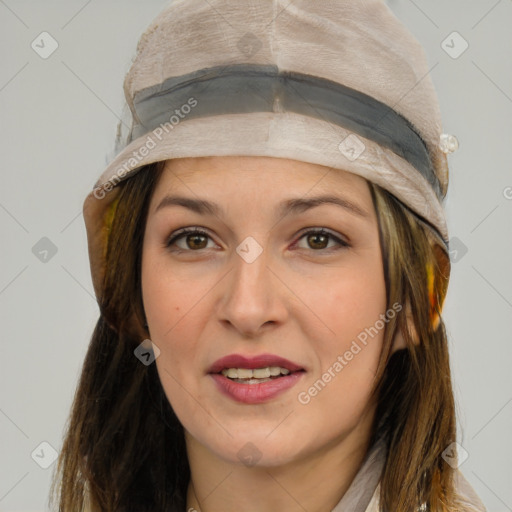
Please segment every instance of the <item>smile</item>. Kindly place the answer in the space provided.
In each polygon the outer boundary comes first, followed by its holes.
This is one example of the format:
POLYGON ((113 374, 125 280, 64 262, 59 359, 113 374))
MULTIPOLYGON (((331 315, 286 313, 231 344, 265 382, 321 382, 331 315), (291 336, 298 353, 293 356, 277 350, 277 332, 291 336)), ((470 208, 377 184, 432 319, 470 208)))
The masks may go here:
POLYGON ((257 384, 269 381, 291 373, 288 369, 276 366, 269 366, 269 367, 253 369, 241 368, 227 368, 222 370, 222 375, 237 383, 248 384, 257 384))
POLYGON ((261 354, 254 356, 231 354, 220 359, 213 363, 209 369, 208 374, 215 382, 217 390, 234 401, 247 404, 257 404, 269 401, 291 388, 302 378, 306 371, 302 366, 277 355, 269 354, 261 354))

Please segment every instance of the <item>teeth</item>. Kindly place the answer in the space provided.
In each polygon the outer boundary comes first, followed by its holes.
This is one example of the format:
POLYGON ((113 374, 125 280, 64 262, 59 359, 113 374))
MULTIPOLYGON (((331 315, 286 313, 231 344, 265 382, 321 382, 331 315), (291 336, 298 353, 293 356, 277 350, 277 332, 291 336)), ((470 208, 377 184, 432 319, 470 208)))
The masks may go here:
POLYGON ((250 379, 243 381, 248 383, 263 382, 270 379, 270 377, 276 377, 280 375, 287 375, 291 372, 288 369, 274 366, 270 367, 260 368, 255 369, 235 368, 223 369, 221 374, 231 379, 250 379))
POLYGON ((223 370, 222 373, 223 375, 228 377, 231 378, 236 378, 238 377, 238 373, 237 369, 233 368, 231 368, 229 369, 223 370))
POLYGON ((243 379, 249 378, 253 377, 253 371, 250 369, 237 369, 237 377, 243 379))
POLYGON ((273 379, 268 378, 262 379, 255 378, 251 379, 233 379, 234 382, 245 384, 257 384, 265 382, 272 380, 273 379))
POLYGON ((254 378, 259 378, 257 379, 265 378, 269 378, 271 374, 270 372, 270 368, 266 366, 266 368, 257 369, 253 369, 252 372, 254 378))
MULTIPOLYGON (((281 368, 279 367, 271 366, 273 367, 269 367, 270 375, 271 376, 276 376, 280 375, 281 371, 281 368)), ((283 370, 287 371, 284 369, 283 369, 283 370)))

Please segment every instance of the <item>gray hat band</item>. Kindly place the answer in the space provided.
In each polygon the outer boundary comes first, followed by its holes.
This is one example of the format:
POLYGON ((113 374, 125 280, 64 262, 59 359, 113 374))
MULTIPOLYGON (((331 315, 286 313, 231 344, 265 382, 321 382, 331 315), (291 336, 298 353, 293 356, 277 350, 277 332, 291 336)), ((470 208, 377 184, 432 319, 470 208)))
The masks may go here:
POLYGON ((169 113, 186 104, 190 98, 196 98, 197 104, 182 115, 178 121, 227 114, 262 112, 290 112, 319 119, 340 126, 389 149, 412 165, 430 184, 437 196, 441 197, 440 184, 435 172, 425 143, 409 121, 387 105, 361 92, 330 80, 306 74, 279 70, 277 66, 242 64, 241 65, 219 66, 200 70, 176 77, 169 78, 162 83, 142 90, 135 94, 133 102, 137 124, 132 128, 131 141, 169 122, 169 113))

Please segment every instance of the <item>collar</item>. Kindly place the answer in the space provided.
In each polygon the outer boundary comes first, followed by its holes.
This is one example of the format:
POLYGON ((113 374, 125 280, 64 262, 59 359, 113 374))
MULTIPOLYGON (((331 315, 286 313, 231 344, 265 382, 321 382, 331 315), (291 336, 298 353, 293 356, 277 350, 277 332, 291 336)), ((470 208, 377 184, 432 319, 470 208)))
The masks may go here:
POLYGON ((379 482, 386 457, 387 450, 383 440, 381 439, 374 443, 370 449, 352 483, 341 500, 334 508, 331 512, 374 512, 378 511, 378 498, 380 490, 379 482))

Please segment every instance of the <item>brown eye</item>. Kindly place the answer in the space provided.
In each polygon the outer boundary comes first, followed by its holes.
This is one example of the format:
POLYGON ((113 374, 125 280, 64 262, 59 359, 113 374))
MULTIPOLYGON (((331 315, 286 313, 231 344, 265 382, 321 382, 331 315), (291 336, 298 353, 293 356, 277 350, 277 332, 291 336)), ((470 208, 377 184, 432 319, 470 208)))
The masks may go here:
POLYGON ((206 249, 208 241, 210 238, 207 232, 196 229, 184 229, 177 234, 171 237, 165 246, 169 248, 175 244, 179 250, 186 251, 196 251, 206 249), (180 245, 176 243, 184 239, 184 244, 180 245))
POLYGON ((317 251, 334 248, 332 245, 328 246, 330 240, 334 241, 341 248, 349 247, 349 244, 333 234, 323 229, 318 230, 312 230, 308 232, 301 236, 300 240, 306 239, 307 247, 300 247, 302 248, 311 249, 317 251))
POLYGON ((330 237, 327 235, 320 234, 316 233, 317 234, 311 234, 307 236, 307 241, 310 246, 314 249, 322 249, 326 248, 330 237))
POLYGON ((207 239, 208 238, 203 235, 197 234, 193 235, 188 235, 184 237, 187 245, 190 249, 201 249, 205 248, 207 243, 207 239))

